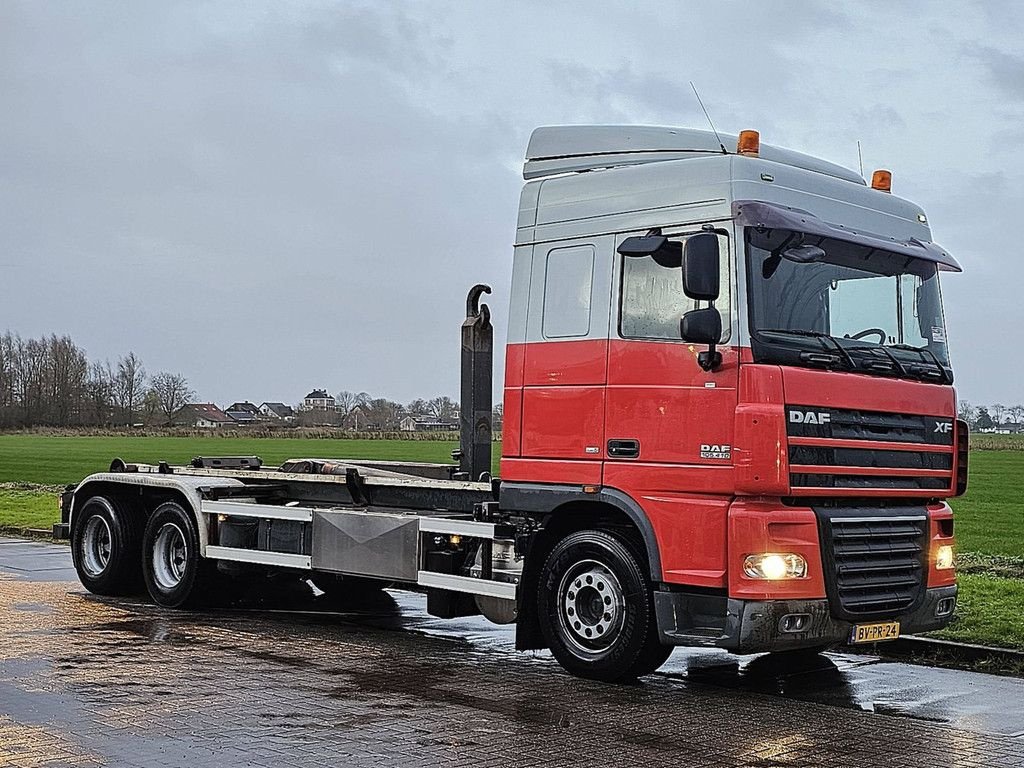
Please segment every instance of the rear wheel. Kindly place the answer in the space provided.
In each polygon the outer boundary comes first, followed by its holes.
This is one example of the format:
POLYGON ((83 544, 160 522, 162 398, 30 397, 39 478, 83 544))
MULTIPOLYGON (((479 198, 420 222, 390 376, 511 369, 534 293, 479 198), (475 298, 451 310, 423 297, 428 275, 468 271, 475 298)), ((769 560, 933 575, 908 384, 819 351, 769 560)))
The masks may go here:
POLYGON ((201 558, 199 553, 200 543, 193 517, 178 502, 165 502, 156 509, 150 518, 143 537, 142 571, 149 594, 156 603, 162 606, 175 608, 194 606, 203 594, 203 589, 215 573, 215 563, 201 558))
POLYGON ((538 597, 538 614, 542 632, 554 656, 565 669, 578 676, 606 681, 630 679, 652 672, 665 661, 672 649, 660 643, 655 620, 651 587, 639 556, 632 545, 624 539, 605 531, 585 530, 570 534, 555 546, 542 568, 538 597))
POLYGON ((82 584, 92 593, 104 595, 124 595, 138 592, 141 585, 139 560, 141 521, 135 518, 113 499, 102 496, 92 496, 76 511, 72 536, 72 554, 75 567, 82 584))

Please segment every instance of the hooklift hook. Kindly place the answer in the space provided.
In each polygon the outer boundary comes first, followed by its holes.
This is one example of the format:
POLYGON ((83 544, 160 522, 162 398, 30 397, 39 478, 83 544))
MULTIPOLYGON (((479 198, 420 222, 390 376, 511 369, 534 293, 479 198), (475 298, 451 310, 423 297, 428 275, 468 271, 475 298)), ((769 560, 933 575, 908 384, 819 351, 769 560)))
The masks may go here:
POLYGON ((482 294, 490 294, 492 291, 490 286, 485 284, 476 284, 470 290, 467 297, 466 308, 467 319, 480 317, 482 320, 482 324, 486 326, 489 322, 490 318, 489 306, 485 304, 480 305, 480 298, 482 294))

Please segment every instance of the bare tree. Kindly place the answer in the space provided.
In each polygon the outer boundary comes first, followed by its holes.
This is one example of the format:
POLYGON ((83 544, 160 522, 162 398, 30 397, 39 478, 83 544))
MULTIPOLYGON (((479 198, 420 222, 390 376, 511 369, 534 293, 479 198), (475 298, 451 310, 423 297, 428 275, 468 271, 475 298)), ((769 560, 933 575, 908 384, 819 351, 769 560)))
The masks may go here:
POLYGON ((167 425, 172 424, 174 415, 194 397, 194 391, 189 388, 187 381, 183 375, 164 372, 160 372, 153 377, 151 383, 151 391, 155 397, 167 425))
POLYGON ((344 425, 356 404, 357 395, 351 391, 345 390, 341 390, 335 396, 335 404, 337 412, 339 416, 340 423, 344 425))
POLYGON ((98 425, 106 425, 110 423, 112 415, 113 391, 113 373, 109 361, 103 363, 94 362, 90 365, 88 377, 86 383, 86 409, 84 419, 86 423, 98 425))
POLYGON ((382 398, 378 398, 371 401, 360 409, 366 421, 364 428, 376 431, 392 431, 398 429, 405 410, 401 404, 382 398))
POLYGON ((145 386, 146 374, 140 359, 131 351, 118 361, 116 373, 114 379, 114 394, 120 413, 121 424, 131 425, 134 421, 134 413, 140 409, 145 393, 145 386))
POLYGON ((161 411, 161 403, 155 391, 151 388, 146 391, 143 397, 141 408, 141 412, 144 423, 148 425, 156 424, 161 411))
POLYGON ((423 416, 431 413, 430 404, 425 400, 421 398, 418 398, 409 403, 406 407, 407 413, 414 416, 423 416))
POLYGON ((994 422, 997 427, 1003 424, 1005 413, 1006 415, 1006 406, 999 403, 991 405, 991 414, 994 422))
POLYGON ((450 397, 444 396, 440 396, 434 398, 429 401, 428 405, 430 413, 435 416, 438 420, 454 420, 458 415, 458 406, 450 397))
POLYGON ((1008 411, 1012 419, 1015 426, 1019 427, 1024 416, 1024 405, 1018 404, 1011 406, 1009 406, 1008 411))
POLYGON ((976 417, 976 409, 970 402, 961 399, 958 403, 958 417, 963 420, 969 423, 972 423, 976 417))

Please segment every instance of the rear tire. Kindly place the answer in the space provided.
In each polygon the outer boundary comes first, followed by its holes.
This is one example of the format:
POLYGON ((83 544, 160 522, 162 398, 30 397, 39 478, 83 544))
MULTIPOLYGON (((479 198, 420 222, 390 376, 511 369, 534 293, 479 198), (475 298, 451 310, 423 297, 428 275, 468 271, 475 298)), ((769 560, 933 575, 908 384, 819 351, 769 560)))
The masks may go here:
POLYGON ((143 536, 142 555, 142 571, 149 594, 158 605, 171 608, 194 607, 201 598, 209 598, 205 590, 216 574, 216 564, 199 556, 200 542, 193 516, 178 503, 173 501, 160 504, 150 517, 143 536))
POLYGON ((605 531, 585 530, 569 534, 555 546, 541 569, 538 596, 538 616, 542 633, 557 661, 569 672, 581 677, 604 681, 628 680, 652 672, 665 661, 673 648, 660 644, 656 625, 651 584, 647 578, 642 558, 628 541, 605 531))
POLYGON ((83 585, 94 594, 113 596, 136 594, 142 587, 140 561, 141 537, 141 520, 134 516, 115 500, 104 496, 92 496, 75 512, 72 536, 72 554, 74 566, 83 585))

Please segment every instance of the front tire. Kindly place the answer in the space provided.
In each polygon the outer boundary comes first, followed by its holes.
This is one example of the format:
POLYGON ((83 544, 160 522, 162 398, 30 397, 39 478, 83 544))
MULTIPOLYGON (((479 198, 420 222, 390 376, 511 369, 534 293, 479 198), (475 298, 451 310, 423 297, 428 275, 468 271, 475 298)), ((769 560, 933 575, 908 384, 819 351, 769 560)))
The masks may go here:
POLYGON ((140 591, 141 584, 139 560, 141 543, 141 521, 133 517, 123 506, 113 499, 102 496, 94 496, 87 499, 75 514, 72 536, 72 554, 74 566, 83 585, 92 593, 109 596, 129 595, 140 591))
POLYGON ((541 630, 556 660, 570 673, 582 677, 604 681, 632 679, 655 670, 665 661, 672 649, 660 643, 655 619, 651 585, 645 574, 642 558, 628 541, 605 531, 585 530, 569 534, 556 545, 542 567, 538 596, 538 614, 541 630))
POLYGON ((143 536, 142 555, 143 576, 150 595, 157 604, 168 608, 191 607, 196 605, 215 572, 215 563, 201 558, 199 537, 193 517, 178 502, 165 502, 156 508, 149 520, 143 536))

